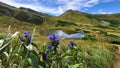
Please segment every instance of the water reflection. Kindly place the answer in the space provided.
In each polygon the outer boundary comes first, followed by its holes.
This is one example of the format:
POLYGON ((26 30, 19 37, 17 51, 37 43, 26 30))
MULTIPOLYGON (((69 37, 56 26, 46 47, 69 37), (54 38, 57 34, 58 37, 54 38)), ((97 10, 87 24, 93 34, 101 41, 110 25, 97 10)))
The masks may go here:
POLYGON ((68 34, 61 30, 56 30, 50 33, 53 34, 54 34, 57 39, 62 39, 69 38, 73 39, 78 38, 83 38, 84 36, 84 34, 80 33, 68 34))

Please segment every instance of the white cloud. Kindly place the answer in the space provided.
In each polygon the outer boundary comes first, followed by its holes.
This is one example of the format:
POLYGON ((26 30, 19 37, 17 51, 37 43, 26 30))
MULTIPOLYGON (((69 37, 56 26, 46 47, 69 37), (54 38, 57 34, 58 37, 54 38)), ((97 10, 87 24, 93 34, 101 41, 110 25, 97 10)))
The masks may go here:
POLYGON ((61 7, 62 12, 60 13, 62 13, 67 10, 71 9, 74 10, 78 10, 83 11, 80 9, 87 7, 91 7, 99 3, 99 0, 71 0, 73 1, 69 0, 58 0, 58 3, 63 5, 61 7))
POLYGON ((104 9, 99 9, 97 12, 97 14, 112 14, 112 12, 106 12, 102 10, 104 9))
MULTIPOLYGON (((75 10, 83 11, 82 10, 83 8, 87 8, 92 7, 97 4, 100 3, 100 0, 53 0, 53 4, 57 4, 58 6, 57 7, 53 7, 46 5, 41 4, 40 2, 44 2, 43 1, 46 2, 50 0, 40 0, 42 1, 39 0, 27 0, 25 1, 29 1, 33 3, 27 4, 23 3, 25 4, 17 2, 17 0, 0 0, 0 1, 8 4, 16 7, 25 7, 30 8, 37 11, 45 13, 48 13, 54 15, 59 15, 70 9, 75 10)), ((102 9, 98 12, 101 13, 107 13, 102 10, 102 9)), ((103 0, 106 1, 112 1, 110 0, 103 0)))
POLYGON ((37 11, 45 13, 49 13, 55 15, 62 14, 63 12, 63 11, 60 7, 56 8, 51 8, 43 6, 39 4, 38 6, 37 1, 38 0, 34 0, 34 3, 32 4, 24 4, 15 2, 15 0, 0 0, 0 1, 8 4, 13 6, 18 7, 16 8, 23 7, 30 8, 37 11), (35 3, 35 1, 36 1, 36 2, 35 3))
POLYGON ((86 8, 83 10, 87 10, 86 11, 90 9, 86 8))
POLYGON ((86 7, 91 7, 99 2, 99 0, 71 0, 73 1, 69 0, 59 0, 59 3, 64 3, 62 4, 64 8, 62 9, 65 10, 72 9, 75 10, 79 10, 77 9, 81 10, 79 9, 86 7))
MULTIPOLYGON (((37 3, 31 4, 23 4, 15 2, 15 0, 0 0, 0 1, 8 4, 13 6, 18 7, 16 8, 23 7, 30 8, 37 11, 45 13, 50 13, 56 15, 54 14, 58 14, 62 12, 62 13, 64 12, 60 9, 62 8, 56 8, 56 9, 43 6, 39 5, 41 4, 38 5, 37 3)), ((33 0, 36 1, 38 0, 33 0)))

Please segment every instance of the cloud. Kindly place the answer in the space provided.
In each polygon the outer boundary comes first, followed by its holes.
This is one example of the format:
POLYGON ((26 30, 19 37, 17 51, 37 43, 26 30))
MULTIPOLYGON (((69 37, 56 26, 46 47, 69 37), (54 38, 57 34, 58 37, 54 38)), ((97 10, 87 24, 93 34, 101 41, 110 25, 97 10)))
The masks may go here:
MULTIPOLYGON (((24 4, 15 2, 15 0, 0 0, 0 1, 8 4, 13 6, 18 7, 16 8, 23 7, 30 8, 37 11, 45 13, 50 13, 54 15, 55 14, 60 14, 58 13, 62 12, 60 8, 56 8, 56 9, 43 6, 39 4, 39 6, 37 3, 31 4, 24 4), (56 11, 57 11, 57 12, 56 13, 56 11)), ((36 1, 38 0, 33 0, 36 1)))
POLYGON ((106 12, 102 10, 104 9, 99 9, 97 12, 97 14, 112 14, 112 12, 106 12))
POLYGON ((62 12, 61 13, 65 12, 66 10, 70 10, 68 9, 83 11, 80 9, 91 7, 99 3, 99 0, 58 0, 58 4, 61 4, 58 6, 62 6, 60 8, 62 12))
POLYGON ((73 9, 74 10, 78 10, 79 8, 79 10, 85 7, 91 7, 99 2, 99 0, 71 0, 73 1, 69 0, 59 0, 60 3, 62 3, 62 7, 64 7, 61 9, 66 10, 73 9))
MULTIPOLYGON (((16 7, 23 7, 30 8, 37 11, 45 13, 47 13, 58 16, 59 15, 70 9, 75 10, 83 11, 82 10, 82 9, 92 7, 97 4, 99 4, 101 0, 51 0, 53 1, 49 0, 0 0, 0 1, 16 7)), ((102 0, 105 1, 112 1, 110 0, 102 0)), ((105 13, 106 12, 100 11, 101 13, 105 13)))
POLYGON ((87 10, 86 11, 90 9, 86 8, 83 10, 87 10))
MULTIPOLYGON (((31 8, 32 9, 40 12, 47 13, 54 15, 58 15, 63 13, 63 11, 60 7, 56 8, 50 8, 46 6, 43 6, 37 3, 39 1, 37 0, 33 0, 31 1, 35 1, 31 4, 17 3, 16 1, 18 0, 0 0, 0 1, 8 4, 14 6, 18 8, 21 7, 31 8)), ((28 0, 26 1, 30 1, 32 0, 28 0)))

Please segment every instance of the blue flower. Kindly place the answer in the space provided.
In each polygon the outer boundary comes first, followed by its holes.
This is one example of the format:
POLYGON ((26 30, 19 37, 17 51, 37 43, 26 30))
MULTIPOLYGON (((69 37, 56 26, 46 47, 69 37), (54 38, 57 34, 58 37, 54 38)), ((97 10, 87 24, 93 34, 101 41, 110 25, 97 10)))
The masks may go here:
POLYGON ((74 41, 73 38, 70 42, 71 45, 74 45, 74 41))
MULTIPOLYGON (((60 41, 55 34, 50 34, 52 35, 49 35, 50 44, 48 44, 46 48, 49 53, 50 48, 55 54, 57 52, 57 48, 60 42, 60 41)), ((47 52, 46 51, 46 53, 47 53, 47 52)))
POLYGON ((69 49, 72 49, 73 47, 70 43, 68 46, 69 49))
POLYGON ((31 42, 31 37, 28 37, 27 42, 25 43, 30 44, 31 42))
POLYGON ((47 56, 45 53, 42 53, 42 59, 45 60, 46 60, 47 56))
POLYGON ((69 44, 68 43, 68 48, 71 49, 72 49, 74 44, 74 40, 71 40, 69 44))
POLYGON ((24 34, 24 36, 20 36, 19 39, 20 41, 26 43, 26 45, 30 44, 31 42, 31 36, 29 36, 29 32, 27 30, 24 34))
POLYGON ((29 31, 27 31, 24 33, 24 37, 28 37, 29 35, 29 31))
POLYGON ((50 34, 52 35, 49 35, 49 40, 51 41, 55 41, 56 39, 55 35, 54 34, 50 34))
POLYGON ((21 37, 20 35, 19 39, 20 41, 25 42, 25 40, 22 35, 21 37))
POLYGON ((50 44, 48 44, 46 48, 49 49, 51 49, 52 45, 50 44))
POLYGON ((56 40, 56 42, 55 46, 57 46, 60 42, 60 40, 56 40))
POLYGON ((49 52, 48 48, 47 50, 46 48, 45 54, 48 54, 49 52))

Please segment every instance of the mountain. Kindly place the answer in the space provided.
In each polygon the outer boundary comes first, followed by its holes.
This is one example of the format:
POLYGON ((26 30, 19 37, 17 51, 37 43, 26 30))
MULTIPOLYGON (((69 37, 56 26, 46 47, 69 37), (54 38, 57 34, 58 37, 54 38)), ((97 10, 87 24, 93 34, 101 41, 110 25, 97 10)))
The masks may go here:
MULTIPOLYGON (((35 24, 39 24, 43 23, 44 19, 42 16, 42 13, 38 13, 41 15, 37 15, 39 14, 35 11, 27 8, 21 8, 23 7, 17 8, 13 7, 0 2, 0 15, 5 15, 10 17, 14 17, 14 18, 19 20, 22 21, 30 22, 35 24)), ((46 13, 46 15, 47 15, 47 14, 46 13)))
POLYGON ((35 11, 31 9, 22 7, 18 8, 8 5, 4 3, 0 2, 0 31, 4 31, 6 30, 2 29, 6 27, 7 28, 10 24, 14 32, 14 30, 19 30, 21 30, 19 31, 28 30, 32 30, 36 25, 38 30, 37 33, 39 34, 41 34, 45 35, 49 33, 49 30, 54 30, 58 29, 60 30, 64 30, 69 33, 78 32, 92 33, 93 34, 97 32, 98 31, 103 32, 104 34, 104 32, 112 34, 119 36, 120 18, 120 13, 114 14, 91 14, 78 11, 74 10, 69 10, 62 14, 63 15, 58 16, 54 16, 47 14, 35 11))
POLYGON ((116 13, 118 14, 100 14, 92 15, 93 17, 99 20, 103 20, 108 21, 112 24, 114 25, 114 24, 118 25, 116 24, 120 24, 120 13, 116 13))
POLYGON ((101 23, 96 19, 87 17, 93 15, 91 14, 90 14, 82 12, 71 10, 69 10, 67 11, 58 17, 64 19, 65 20, 77 23, 77 22, 80 23, 89 23, 87 24, 91 23, 89 24, 94 24, 97 23, 95 24, 101 23))
POLYGON ((10 24, 14 31, 15 30, 22 30, 20 31, 25 30, 30 30, 36 27, 34 26, 37 26, 38 30, 39 28, 40 33, 44 33, 40 31, 45 31, 41 29, 45 28, 48 29, 45 27, 50 27, 50 25, 55 25, 52 23, 55 23, 57 21, 55 16, 50 15, 35 11, 31 9, 22 7, 18 8, 8 5, 4 3, 0 2, 0 31, 1 31, 3 30, 4 32, 3 28, 7 28, 10 24))
POLYGON ((18 20, 25 22, 27 22, 38 25, 44 23, 42 22, 47 22, 47 24, 57 25, 56 23, 60 24, 58 23, 61 22, 65 22, 63 21, 70 23, 70 22, 73 23, 81 23, 94 24, 98 24, 102 22, 100 21, 107 21, 111 23, 112 24, 119 24, 120 22, 120 13, 116 14, 90 14, 78 11, 73 10, 69 10, 64 13, 61 15, 57 17, 47 14, 35 11, 31 9, 22 7, 18 8, 8 5, 4 3, 0 2, 0 16, 3 15, 10 17, 12 17, 18 20))
POLYGON ((68 11, 58 17, 65 19, 63 20, 66 20, 74 22, 80 22, 87 23, 91 23, 95 24, 96 23, 97 24, 104 20, 105 21, 107 21, 114 25, 116 24, 120 24, 120 13, 114 14, 90 14, 78 11, 70 10, 68 10, 68 11))

